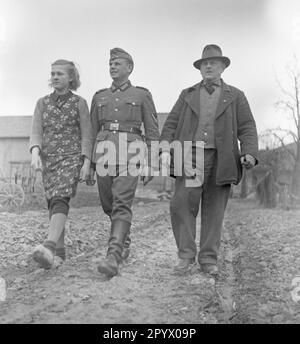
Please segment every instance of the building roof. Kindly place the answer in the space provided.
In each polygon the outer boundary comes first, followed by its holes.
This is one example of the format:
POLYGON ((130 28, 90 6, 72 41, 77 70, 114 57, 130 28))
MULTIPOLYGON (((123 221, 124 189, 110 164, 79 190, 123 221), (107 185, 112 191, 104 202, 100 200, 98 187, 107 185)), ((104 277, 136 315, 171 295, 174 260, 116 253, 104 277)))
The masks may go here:
POLYGON ((30 136, 31 126, 32 116, 0 116, 0 138, 21 138, 28 137, 30 136))

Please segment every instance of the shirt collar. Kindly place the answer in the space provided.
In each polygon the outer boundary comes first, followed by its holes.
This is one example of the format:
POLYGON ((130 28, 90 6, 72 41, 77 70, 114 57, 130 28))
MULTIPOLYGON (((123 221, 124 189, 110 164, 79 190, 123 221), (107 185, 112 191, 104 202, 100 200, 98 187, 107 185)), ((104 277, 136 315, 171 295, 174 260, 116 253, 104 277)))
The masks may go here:
POLYGON ((131 83, 129 80, 127 81, 121 85, 116 85, 113 83, 112 82, 111 88, 112 92, 114 92, 119 89, 120 91, 124 91, 128 89, 130 86, 131 88, 131 83))
MULTIPOLYGON (((214 81, 211 83, 209 84, 212 85, 219 86, 220 88, 221 84, 221 79, 214 81)), ((200 87, 205 87, 203 86, 207 84, 207 81, 203 80, 202 80, 200 84, 200 87)))
POLYGON ((69 90, 66 94, 60 95, 55 92, 54 91, 51 95, 52 100, 56 102, 63 102, 67 101, 71 96, 72 94, 73 93, 69 90))

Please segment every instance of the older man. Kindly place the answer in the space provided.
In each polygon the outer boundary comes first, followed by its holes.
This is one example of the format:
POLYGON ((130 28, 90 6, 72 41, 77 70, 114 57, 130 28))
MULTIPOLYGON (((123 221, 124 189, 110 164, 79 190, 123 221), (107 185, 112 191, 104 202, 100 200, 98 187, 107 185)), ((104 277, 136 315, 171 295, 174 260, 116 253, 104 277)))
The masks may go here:
MULTIPOLYGON (((97 165, 97 183, 103 211, 111 218, 111 230, 106 258, 99 263, 98 268, 99 272, 111 277, 118 273, 118 267, 124 255, 124 244, 128 253, 129 238, 132 216, 132 205, 138 181, 138 171, 141 161, 135 160, 134 156, 138 155, 138 147, 142 147, 142 125, 144 130, 144 136, 149 152, 149 161, 151 155, 150 151, 151 141, 159 139, 157 116, 151 93, 145 88, 132 86, 129 80, 129 76, 133 70, 134 63, 131 55, 121 48, 115 48, 110 51, 109 70, 113 81, 111 87, 100 90, 93 97, 91 108, 91 118, 96 142, 92 161, 97 165), (136 145, 137 152, 133 152, 136 145)), ((153 176, 145 176, 144 183, 148 182, 153 176)))
MULTIPOLYGON (((203 80, 195 85, 183 90, 165 122, 160 139, 169 143, 179 139, 182 145, 187 141, 192 141, 195 148, 197 141, 203 143, 204 172, 202 185, 191 186, 186 182, 192 178, 185 173, 176 175, 175 193, 170 205, 171 219, 174 235, 178 250, 179 262, 174 271, 180 273, 186 273, 195 261, 197 253, 197 247, 195 242, 196 232, 196 218, 201 200, 201 226, 200 249, 198 256, 198 261, 202 270, 213 275, 218 273, 217 260, 220 244, 222 224, 232 182, 236 185, 241 180, 243 163, 247 169, 255 166, 257 162, 258 141, 256 127, 248 102, 243 92, 236 88, 225 83, 221 78, 221 74, 230 64, 230 58, 223 56, 219 46, 211 44, 205 47, 202 54, 202 58, 194 62, 194 67, 200 70, 203 80), (240 143, 240 150, 238 144, 238 139, 240 143)), ((163 164, 170 164, 170 152, 164 151, 161 156, 163 164)))

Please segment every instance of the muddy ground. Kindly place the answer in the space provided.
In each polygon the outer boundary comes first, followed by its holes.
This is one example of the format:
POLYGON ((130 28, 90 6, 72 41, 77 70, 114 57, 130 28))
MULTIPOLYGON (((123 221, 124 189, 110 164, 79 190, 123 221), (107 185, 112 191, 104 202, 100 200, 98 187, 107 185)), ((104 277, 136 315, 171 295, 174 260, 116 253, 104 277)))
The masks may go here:
POLYGON ((33 262, 30 254, 35 245, 44 240, 48 227, 47 211, 41 203, 39 210, 24 210, 20 213, 0 212, 0 276, 5 279, 7 289, 6 300, 0 303, 0 323, 84 323, 139 324, 204 324, 287 323, 300 323, 300 296, 296 294, 300 286, 300 210, 260 209, 254 201, 230 200, 226 215, 219 261, 220 275, 217 280, 200 272, 197 265, 185 276, 173 275, 173 267, 177 260, 176 249, 170 224, 168 200, 160 201, 149 196, 145 199, 138 197, 134 205, 134 217, 132 229, 132 246, 130 258, 122 265, 119 275, 109 280, 99 274, 96 269, 97 261, 105 255, 110 222, 97 205, 97 198, 95 193, 89 198, 95 200, 93 206, 85 207, 86 201, 71 209, 67 229, 67 239, 68 259, 64 265, 48 271, 41 269, 33 262))

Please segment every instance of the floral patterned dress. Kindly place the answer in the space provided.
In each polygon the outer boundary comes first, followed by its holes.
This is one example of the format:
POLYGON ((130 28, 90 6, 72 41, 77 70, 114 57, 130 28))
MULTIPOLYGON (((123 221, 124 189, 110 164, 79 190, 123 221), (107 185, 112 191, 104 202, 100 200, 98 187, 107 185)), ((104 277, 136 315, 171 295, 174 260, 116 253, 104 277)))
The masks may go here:
POLYGON ((70 91, 68 94, 60 96, 54 93, 43 98, 44 108, 42 115, 42 139, 41 156, 43 168, 42 175, 46 198, 50 199, 55 196, 66 197, 75 197, 80 172, 83 162, 83 157, 81 153, 81 138, 79 109, 78 108, 79 96, 75 95, 70 91))

